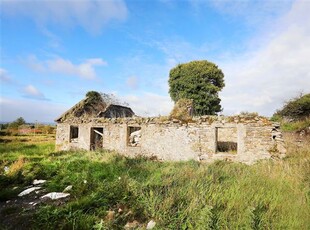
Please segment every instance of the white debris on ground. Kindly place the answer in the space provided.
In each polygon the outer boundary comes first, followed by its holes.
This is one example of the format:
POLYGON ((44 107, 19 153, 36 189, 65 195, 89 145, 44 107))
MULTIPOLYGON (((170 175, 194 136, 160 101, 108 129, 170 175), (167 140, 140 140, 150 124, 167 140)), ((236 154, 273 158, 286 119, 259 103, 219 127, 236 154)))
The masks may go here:
POLYGON ((66 187, 63 191, 64 192, 66 192, 72 190, 72 187, 74 186, 70 185, 66 187))
POLYGON ((42 184, 46 182, 46 180, 37 180, 36 178, 33 182, 33 186, 34 185, 42 184))
POLYGON ((28 204, 34 206, 38 204, 35 202, 31 202, 28 204))
POLYGON ((29 188, 25 190, 18 194, 18 196, 21 196, 19 197, 26 195, 27 195, 34 191, 41 189, 41 187, 33 187, 29 188))
POLYGON ((153 229, 155 227, 156 223, 156 222, 152 220, 150 221, 149 222, 147 225, 146 229, 153 229))
POLYGON ((56 192, 52 192, 50 193, 49 193, 40 197, 42 198, 40 199, 49 198, 53 200, 64 198, 70 196, 70 194, 68 193, 56 192))
POLYGON ((4 172, 7 173, 9 172, 9 167, 7 166, 4 167, 4 172))

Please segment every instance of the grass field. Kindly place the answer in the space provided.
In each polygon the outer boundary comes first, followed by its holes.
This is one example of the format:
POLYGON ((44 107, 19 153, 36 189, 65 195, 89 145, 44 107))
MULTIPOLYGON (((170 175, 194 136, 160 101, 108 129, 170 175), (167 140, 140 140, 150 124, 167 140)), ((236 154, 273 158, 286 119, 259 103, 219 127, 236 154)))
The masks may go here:
POLYGON ((287 144, 288 150, 287 157, 283 160, 263 161, 251 166, 238 163, 219 162, 207 165, 192 161, 186 162, 158 162, 143 158, 131 159, 119 156, 115 153, 102 151, 98 152, 75 151, 63 152, 55 152, 53 138, 27 137, 2 138, 0 145, 0 206, 16 199, 18 193, 31 183, 35 179, 46 179, 47 181, 43 186, 46 192, 61 191, 69 185, 73 186, 70 192, 70 198, 64 202, 43 203, 30 210, 26 208, 7 205, 1 209, 0 228, 13 229, 17 226, 24 226, 28 229, 123 229, 126 224, 135 221, 136 225, 135 229, 144 229, 150 220, 156 221, 155 229, 310 229, 310 143, 305 138, 302 143, 294 141, 294 137, 287 135, 287 144), (9 167, 5 173, 5 166, 9 167))

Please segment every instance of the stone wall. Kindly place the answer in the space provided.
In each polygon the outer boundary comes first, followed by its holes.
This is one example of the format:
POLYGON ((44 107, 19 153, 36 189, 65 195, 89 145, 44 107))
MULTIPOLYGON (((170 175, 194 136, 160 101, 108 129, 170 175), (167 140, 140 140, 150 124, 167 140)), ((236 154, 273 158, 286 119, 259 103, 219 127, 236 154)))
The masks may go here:
POLYGON ((277 125, 275 126, 265 118, 261 117, 227 117, 205 116, 196 118, 187 123, 183 123, 177 120, 169 120, 163 117, 153 118, 138 118, 94 119, 86 123, 79 122, 74 124, 64 123, 59 123, 57 126, 56 145, 58 150, 65 150, 78 148, 90 150, 92 142, 91 137, 92 127, 103 128, 102 139, 102 145, 104 149, 113 150, 125 155, 134 157, 138 155, 151 156, 156 157, 161 160, 198 160, 210 162, 218 159, 236 161, 242 162, 250 164, 260 159, 268 159, 275 155, 283 154, 285 150, 280 132, 277 125), (230 143, 235 143, 236 150, 224 152, 219 151, 219 142, 230 143), (77 141, 70 140, 70 126, 74 125, 79 127, 79 133, 77 141), (130 130, 139 130, 139 136, 134 140, 138 143, 130 144, 130 130))

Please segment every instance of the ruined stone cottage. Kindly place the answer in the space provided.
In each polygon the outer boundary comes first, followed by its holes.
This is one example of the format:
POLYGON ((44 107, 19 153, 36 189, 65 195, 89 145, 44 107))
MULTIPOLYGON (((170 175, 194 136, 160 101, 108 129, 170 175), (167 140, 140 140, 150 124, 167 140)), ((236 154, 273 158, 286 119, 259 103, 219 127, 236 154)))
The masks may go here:
POLYGON ((217 160, 226 160, 242 162, 249 164, 261 159, 283 156, 285 150, 280 130, 279 125, 271 123, 266 117, 241 115, 232 117, 214 116, 209 116, 195 117, 191 120, 185 123, 175 119, 170 120, 166 117, 160 117, 146 118, 136 117, 131 109, 127 107, 105 103, 102 99, 94 101, 86 98, 71 108, 57 119, 56 149, 61 150, 77 149, 94 150, 101 149, 114 150, 124 155, 133 157, 144 155, 142 156, 155 157, 161 160, 196 160, 210 162, 217 160))

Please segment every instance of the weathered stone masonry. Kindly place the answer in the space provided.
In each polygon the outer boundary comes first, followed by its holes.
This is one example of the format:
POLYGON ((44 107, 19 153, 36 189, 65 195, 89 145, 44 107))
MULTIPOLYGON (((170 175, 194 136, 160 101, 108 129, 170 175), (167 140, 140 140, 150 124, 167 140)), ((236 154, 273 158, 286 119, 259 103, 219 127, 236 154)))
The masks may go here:
POLYGON ((242 162, 249 164, 261 159, 267 159, 273 157, 282 156, 285 152, 283 141, 277 124, 272 124, 267 118, 256 116, 238 116, 230 117, 204 116, 195 118, 187 124, 177 120, 169 120, 163 117, 151 118, 93 118, 81 120, 77 119, 57 124, 56 146, 58 150, 81 149, 89 150, 101 148, 109 150, 115 150, 121 154, 133 157, 139 155, 150 156, 154 156, 162 160, 197 160, 211 162, 215 160, 228 160, 242 162), (74 128, 78 133, 72 138, 72 131, 74 128))

